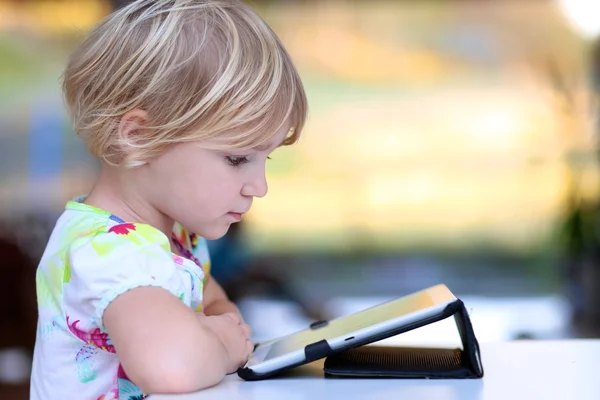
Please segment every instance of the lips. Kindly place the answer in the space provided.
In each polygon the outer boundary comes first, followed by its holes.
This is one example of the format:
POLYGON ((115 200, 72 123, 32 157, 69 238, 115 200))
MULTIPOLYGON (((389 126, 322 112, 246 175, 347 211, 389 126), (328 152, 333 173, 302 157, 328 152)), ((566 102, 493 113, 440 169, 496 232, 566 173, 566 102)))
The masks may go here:
POLYGON ((249 208, 242 211, 231 211, 230 213, 238 214, 243 215, 249 212, 250 208, 249 208))
POLYGON ((230 212, 226 214, 230 216, 235 220, 237 221, 241 221, 242 217, 243 214, 241 213, 234 212, 230 212))

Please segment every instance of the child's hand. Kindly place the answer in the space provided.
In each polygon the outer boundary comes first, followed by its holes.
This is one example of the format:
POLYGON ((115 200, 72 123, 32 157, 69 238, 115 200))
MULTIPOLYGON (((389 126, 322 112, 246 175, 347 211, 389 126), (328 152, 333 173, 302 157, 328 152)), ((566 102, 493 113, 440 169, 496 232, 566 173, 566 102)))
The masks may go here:
POLYGON ((236 313, 227 313, 219 315, 207 316, 203 314, 198 315, 204 325, 213 331, 223 344, 229 357, 228 373, 232 373, 245 364, 254 348, 254 344, 249 339, 251 332, 250 327, 242 321, 241 317, 236 313))
POLYGON ((247 325, 239 313, 233 312, 225 312, 227 313, 218 314, 222 316, 227 316, 233 320, 235 322, 240 325, 241 325, 245 332, 247 331, 247 333, 246 338, 249 339, 251 334, 251 329, 249 325, 247 325))

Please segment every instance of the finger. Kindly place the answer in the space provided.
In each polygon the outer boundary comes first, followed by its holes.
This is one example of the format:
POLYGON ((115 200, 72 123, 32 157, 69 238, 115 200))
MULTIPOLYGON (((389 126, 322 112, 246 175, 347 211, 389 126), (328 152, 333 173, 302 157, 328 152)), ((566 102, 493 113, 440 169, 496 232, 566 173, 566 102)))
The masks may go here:
POLYGON ((255 346, 253 342, 249 340, 247 340, 246 347, 247 352, 248 356, 254 351, 254 348, 255 346))
POLYGON ((241 316, 239 314, 230 312, 229 313, 225 313, 221 315, 229 318, 237 324, 241 324, 242 322, 241 316))
POLYGON ((245 338, 248 339, 250 338, 252 331, 249 325, 245 324, 242 324, 241 327, 243 333, 245 338))
POLYGON ((254 345, 251 341, 247 340, 246 342, 246 346, 243 358, 241 362, 240 363, 239 367, 242 368, 245 366, 248 361, 248 360, 254 349, 254 345))

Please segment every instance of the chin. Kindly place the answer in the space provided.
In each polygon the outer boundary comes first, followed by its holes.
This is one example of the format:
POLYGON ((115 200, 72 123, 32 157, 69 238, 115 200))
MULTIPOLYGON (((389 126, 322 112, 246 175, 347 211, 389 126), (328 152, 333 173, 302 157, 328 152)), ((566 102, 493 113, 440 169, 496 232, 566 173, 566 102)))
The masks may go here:
POLYGON ((202 237, 207 240, 217 240, 221 238, 226 235, 229 229, 230 225, 231 224, 228 224, 224 226, 214 227, 213 229, 209 229, 205 230, 201 233, 197 233, 202 237))

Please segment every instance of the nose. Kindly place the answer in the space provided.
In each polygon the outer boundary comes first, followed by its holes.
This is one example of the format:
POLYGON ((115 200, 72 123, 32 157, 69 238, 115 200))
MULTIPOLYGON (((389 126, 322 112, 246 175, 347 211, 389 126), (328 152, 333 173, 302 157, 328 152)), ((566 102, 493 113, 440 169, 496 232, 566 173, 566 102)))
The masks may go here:
POLYGON ((250 181, 243 185, 241 193, 243 196, 250 197, 256 197, 260 198, 265 196, 268 191, 268 185, 264 171, 262 173, 258 174, 250 181))

